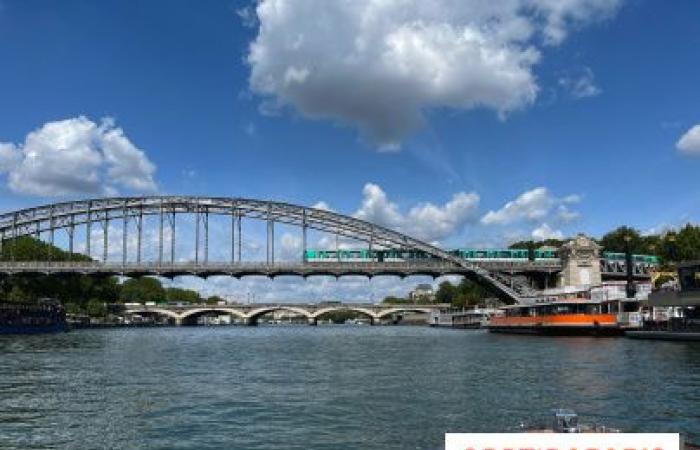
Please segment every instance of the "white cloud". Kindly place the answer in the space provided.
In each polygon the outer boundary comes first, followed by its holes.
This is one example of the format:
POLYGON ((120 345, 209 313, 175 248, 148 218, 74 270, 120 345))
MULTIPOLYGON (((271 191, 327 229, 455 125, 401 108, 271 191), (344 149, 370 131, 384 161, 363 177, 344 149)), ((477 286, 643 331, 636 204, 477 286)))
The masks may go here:
POLYGON ((363 198, 359 209, 355 212, 354 216, 361 219, 387 227, 396 229, 400 228, 404 221, 404 218, 398 209, 397 205, 389 200, 386 194, 379 185, 371 183, 366 183, 363 189, 363 198))
POLYGON ((0 144, 0 173, 7 172, 8 183, 11 190, 18 193, 45 196, 65 195, 74 193, 113 194, 119 187, 142 193, 155 192, 156 186, 153 176, 156 168, 142 150, 138 149, 110 119, 104 119, 99 125, 85 117, 80 117, 47 123, 38 129, 29 133, 22 144, 0 144))
POLYGON ((487 212, 480 220, 481 224, 487 227, 497 226, 499 227, 511 225, 515 227, 493 230, 482 230, 487 234, 495 234, 495 240, 502 242, 512 242, 530 238, 540 240, 551 238, 560 239, 564 237, 563 230, 554 227, 563 226, 579 219, 581 215, 578 211, 572 210, 571 206, 577 204, 582 200, 582 196, 578 194, 572 194, 562 197, 553 196, 546 187, 538 187, 521 194, 514 199, 506 203, 500 209, 487 212), (525 226, 534 228, 529 233, 524 230, 525 226))
POLYGON ((19 150, 13 144, 0 142, 0 174, 9 172, 15 168, 19 164, 21 157, 19 150))
POLYGON ((595 78, 591 69, 585 66, 579 73, 562 77, 559 79, 559 83, 573 98, 578 99, 593 97, 599 95, 602 91, 595 83, 595 78))
POLYGON ((555 217, 559 220, 566 223, 575 221, 580 218, 580 213, 577 211, 573 211, 568 208, 565 204, 562 204, 557 207, 557 211, 555 217))
POLYGON ((698 124, 689 129, 681 138, 677 141, 676 146, 678 150, 685 154, 695 156, 700 155, 700 124, 698 124))
POLYGON ((302 238, 296 235, 286 232, 282 234, 280 239, 281 249, 280 256, 280 260, 284 261, 297 260, 299 259, 302 252, 302 238))
POLYGON ((481 220, 482 224, 486 225, 499 224, 508 224, 520 219, 537 220, 544 218, 551 209, 552 199, 546 188, 539 187, 525 192, 512 201, 508 202, 500 209, 496 211, 490 210, 481 220))
POLYGON ((312 205, 312 208, 317 209, 333 212, 328 203, 324 201, 319 201, 312 205))
POLYGON ((480 200, 479 195, 473 192, 468 193, 460 192, 453 195, 452 199, 443 205, 435 205, 431 203, 424 203, 414 206, 405 214, 401 212, 396 204, 390 201, 380 186, 368 182, 363 189, 363 199, 361 205, 354 215, 355 217, 395 229, 417 238, 432 242, 441 240, 460 230, 466 224, 476 219, 480 200))
POLYGON ((531 234, 532 238, 536 240, 557 239, 562 239, 563 235, 562 231, 553 229, 546 223, 542 223, 542 224, 534 229, 531 234))
POLYGON ((613 16, 622 0, 513 0, 500 2, 451 0, 364 0, 342 1, 312 0, 262 0, 257 4, 258 34, 251 44, 247 60, 251 68, 249 83, 250 90, 267 98, 260 108, 268 111, 290 106, 310 119, 327 119, 354 126, 384 149, 396 149, 404 137, 422 126, 426 109, 446 107, 461 110, 484 108, 494 110, 501 116, 528 106, 535 101, 539 88, 532 68, 541 60, 541 46, 561 43, 572 27, 613 16))

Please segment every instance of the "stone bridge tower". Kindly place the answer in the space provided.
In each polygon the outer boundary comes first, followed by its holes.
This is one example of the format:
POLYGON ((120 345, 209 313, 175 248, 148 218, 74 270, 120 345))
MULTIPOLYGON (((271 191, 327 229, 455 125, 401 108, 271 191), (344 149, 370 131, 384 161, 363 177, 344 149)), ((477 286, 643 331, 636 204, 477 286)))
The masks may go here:
POLYGON ((594 241, 583 234, 579 234, 574 238, 561 246, 559 253, 562 264, 562 272, 560 273, 559 284, 560 287, 569 286, 593 286, 600 285, 602 281, 600 269, 600 246, 594 241))

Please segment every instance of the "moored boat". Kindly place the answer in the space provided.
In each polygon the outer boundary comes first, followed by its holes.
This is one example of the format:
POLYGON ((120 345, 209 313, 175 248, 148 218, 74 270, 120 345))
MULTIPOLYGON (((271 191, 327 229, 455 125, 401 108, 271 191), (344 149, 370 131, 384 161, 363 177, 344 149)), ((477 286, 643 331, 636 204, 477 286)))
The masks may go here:
POLYGON ((552 411, 551 423, 544 423, 529 425, 521 424, 520 429, 526 432, 535 433, 620 433, 619 429, 610 427, 600 424, 581 423, 577 414, 571 409, 560 408, 552 411))
POLYGON ((0 303, 0 334, 27 334, 50 333, 67 331, 65 312, 61 304, 53 300, 45 299, 36 304, 24 303, 20 304, 10 303, 0 303))
MULTIPOLYGON (((589 423, 581 422, 577 413, 570 409, 562 408, 552 410, 552 415, 549 421, 540 421, 533 424, 520 423, 519 430, 526 433, 592 433, 596 434, 603 433, 619 433, 623 432, 622 430, 599 423, 589 423)), ((684 435, 680 433, 680 450, 700 450, 700 446, 693 443, 687 442, 684 435)))
POLYGON ((487 327, 491 332, 530 334, 553 335, 574 335, 617 336, 624 333, 624 324, 620 320, 620 301, 602 301, 585 298, 573 298, 571 299, 557 299, 527 304, 520 304, 503 307, 501 315, 492 317, 487 327))

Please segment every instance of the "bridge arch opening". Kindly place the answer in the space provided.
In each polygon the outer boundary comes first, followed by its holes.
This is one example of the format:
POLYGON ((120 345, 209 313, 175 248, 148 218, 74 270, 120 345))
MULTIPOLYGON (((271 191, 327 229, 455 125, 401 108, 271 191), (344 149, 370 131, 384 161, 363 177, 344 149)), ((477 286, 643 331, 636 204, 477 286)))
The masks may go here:
POLYGON ((228 308, 223 307, 219 308, 200 308, 184 312, 180 317, 182 326, 195 326, 202 325, 206 326, 213 325, 242 325, 246 323, 246 318, 244 314, 236 310, 228 308))
POLYGON ((150 308, 148 309, 141 309, 131 310, 127 312, 126 317, 129 324, 136 326, 172 326, 180 324, 180 319, 176 312, 167 310, 150 308))
POLYGON ((264 317, 267 323, 275 323, 279 324, 286 323, 311 323, 313 320, 313 315, 304 309, 290 306, 279 305, 275 306, 262 307, 249 312, 247 316, 247 320, 248 324, 254 326, 259 324, 264 317), (274 313, 283 313, 277 315, 274 313))
POLYGON ((394 324, 398 324, 405 321, 407 315, 413 314, 418 316, 412 319, 412 321, 421 322, 425 321, 427 324, 432 309, 426 308, 422 308, 417 305, 408 305, 404 306, 399 306, 379 312, 377 316, 380 321, 390 321, 394 324))
POLYGON ((313 324, 345 324, 349 323, 356 324, 377 324, 378 322, 377 316, 373 312, 361 307, 354 307, 347 305, 336 307, 330 307, 321 309, 315 312, 313 316, 313 324))

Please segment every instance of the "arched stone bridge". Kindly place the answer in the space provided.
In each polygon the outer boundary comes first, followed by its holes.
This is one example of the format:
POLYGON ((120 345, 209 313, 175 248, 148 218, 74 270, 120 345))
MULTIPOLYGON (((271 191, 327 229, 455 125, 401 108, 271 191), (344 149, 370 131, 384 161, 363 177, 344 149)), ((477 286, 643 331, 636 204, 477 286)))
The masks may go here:
POLYGON ((249 325, 255 325, 260 317, 266 314, 277 311, 286 311, 306 318, 309 324, 314 325, 320 317, 329 313, 343 311, 352 311, 363 314, 370 319, 372 324, 378 323, 382 320, 395 314, 412 313, 423 313, 428 314, 437 309, 449 307, 449 305, 438 304, 424 305, 405 305, 347 304, 252 304, 250 305, 202 305, 170 306, 158 305, 154 306, 136 305, 126 305, 124 312, 130 315, 156 315, 170 318, 177 325, 184 324, 200 315, 217 313, 222 314, 228 314, 237 318, 249 325))

